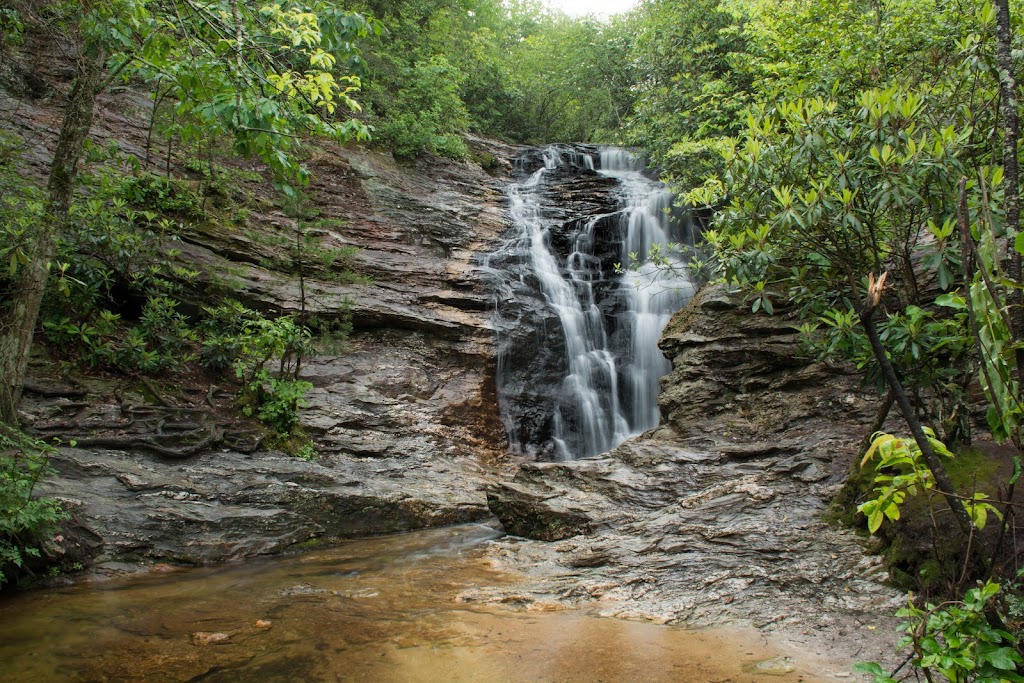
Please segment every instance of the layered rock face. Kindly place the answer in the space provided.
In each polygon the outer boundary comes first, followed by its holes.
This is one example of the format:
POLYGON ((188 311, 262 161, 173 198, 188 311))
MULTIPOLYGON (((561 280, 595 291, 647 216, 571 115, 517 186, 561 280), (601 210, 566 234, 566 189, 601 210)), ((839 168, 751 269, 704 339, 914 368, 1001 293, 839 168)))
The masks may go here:
MULTIPOLYGON (((505 441, 495 397, 493 332, 486 316, 491 296, 471 259, 504 229, 500 182, 473 165, 440 161, 405 168, 374 152, 334 149, 316 159, 311 203, 339 225, 320 237, 327 245, 362 245, 351 268, 374 277, 371 283, 345 285, 316 272, 305 283, 308 311, 329 318, 351 309, 353 332, 341 353, 306 359, 302 376, 313 384, 300 422, 316 443, 321 457, 309 463, 270 451, 241 452, 231 436, 181 461, 124 442, 121 448, 62 448, 52 463, 59 476, 40 490, 59 497, 75 515, 75 523, 101 539, 100 563, 151 559, 208 562, 278 551, 308 539, 385 533, 478 519, 487 514, 482 487, 505 457, 505 441)), ((230 398, 209 390, 214 402, 169 389, 156 406, 152 397, 112 383, 79 385, 34 393, 35 380, 27 393, 22 413, 29 424, 54 426, 88 444, 109 433, 161 439, 130 414, 143 406, 180 420, 180 411, 232 413, 230 398)), ((273 255, 272 240, 260 241, 285 219, 273 215, 256 217, 238 232, 196 228, 186 236, 181 251, 205 273, 219 273, 225 281, 210 284, 229 288, 246 305, 275 312, 296 312, 300 305, 299 280, 274 270, 261 255, 273 255)), ((36 372, 46 375, 52 368, 40 363, 36 372)))
MULTIPOLYGON (((51 461, 59 476, 39 489, 64 501, 89 544, 99 537, 98 562, 149 560, 208 562, 278 551, 309 539, 386 533, 472 520, 488 515, 482 488, 504 458, 505 440, 495 400, 493 335, 486 313, 491 297, 472 263, 473 254, 503 230, 500 183, 472 165, 440 161, 417 168, 399 167, 385 155, 337 149, 317 162, 312 202, 327 216, 344 222, 323 238, 331 244, 363 244, 354 268, 375 278, 370 284, 343 285, 316 275, 306 280, 307 308, 326 317, 351 308, 354 330, 342 353, 307 359, 302 376, 314 385, 301 421, 321 452, 318 461, 306 462, 270 451, 241 452, 231 437, 182 461, 127 442, 119 448, 66 447, 51 461)), ((171 390, 161 400, 171 406, 154 405, 153 397, 113 383, 79 385, 36 392, 27 391, 22 415, 39 428, 51 425, 87 444, 106 434, 136 435, 138 439, 163 438, 132 415, 144 406, 174 420, 189 411, 231 413, 230 397, 219 396, 212 403, 171 390)), ((206 273, 223 273, 243 303, 264 310, 295 313, 299 306, 299 281, 258 263, 261 252, 273 253, 259 238, 279 216, 250 222, 245 232, 197 231, 186 236, 182 251, 206 273)), ((43 363, 35 369, 45 376, 51 368, 43 363)))
POLYGON ((494 551, 495 560, 531 568, 538 581, 514 599, 529 602, 555 599, 572 603, 596 601, 610 614, 653 617, 696 625, 738 621, 802 631, 819 629, 836 643, 860 638, 850 632, 888 612, 895 593, 882 584, 887 575, 878 557, 868 556, 853 533, 827 525, 821 517, 828 501, 841 484, 876 409, 876 398, 858 390, 858 377, 841 367, 831 367, 800 356, 797 335, 785 315, 754 315, 718 287, 708 287, 671 321, 660 342, 674 369, 662 381, 662 426, 601 456, 572 462, 525 464, 513 479, 490 488, 488 504, 512 533, 553 543, 506 542, 494 551))
MULTIPOLYGON (((42 437, 62 436, 65 444, 51 462, 57 474, 37 490, 60 498, 73 516, 75 550, 108 564, 160 560, 210 562, 278 551, 309 539, 385 533, 470 520, 488 515, 482 486, 506 460, 507 443, 495 400, 493 330, 488 318, 492 297, 474 258, 486 252, 506 226, 503 188, 518 149, 472 139, 469 146, 495 160, 489 174, 473 163, 431 158, 400 166, 387 154, 317 142, 307 162, 313 181, 305 191, 306 235, 316 249, 360 248, 345 264, 308 260, 304 284, 295 275, 289 249, 296 239, 296 224, 260 165, 232 158, 216 159, 235 180, 232 211, 219 206, 225 197, 206 196, 207 218, 184 225, 180 260, 201 273, 192 308, 207 303, 206 292, 228 295, 253 308, 273 314, 298 312, 304 296, 307 313, 328 321, 350 315, 353 331, 344 349, 304 361, 303 378, 313 383, 301 424, 319 446, 320 458, 310 463, 258 448, 244 425, 235 424, 229 386, 210 386, 206 377, 151 378, 145 386, 136 378, 62 378, 43 353, 38 355, 21 410, 24 423, 42 437), (355 283, 339 275, 343 267, 360 275, 355 283), (189 457, 176 457, 184 443, 189 457)), ((36 73, 36 69, 6 63, 0 82, 0 116, 26 143, 27 172, 43 177, 60 122, 60 93, 72 74, 55 58, 53 72, 42 72, 40 88, 15 87, 18 74, 36 73)), ((149 169, 163 173, 163 153, 147 153, 148 96, 129 90, 105 93, 98 104, 92 137, 100 146, 115 140, 123 153, 150 160, 149 169)), ((203 152, 176 148, 171 160, 173 176, 196 183, 188 157, 203 152)))

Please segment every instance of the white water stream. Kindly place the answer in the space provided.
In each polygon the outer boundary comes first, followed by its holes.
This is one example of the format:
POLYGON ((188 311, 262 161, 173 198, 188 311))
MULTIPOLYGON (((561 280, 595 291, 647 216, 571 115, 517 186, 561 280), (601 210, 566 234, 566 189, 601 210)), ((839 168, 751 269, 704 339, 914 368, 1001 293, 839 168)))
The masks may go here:
POLYGON ((643 163, 623 149, 602 149, 597 165, 593 156, 552 146, 544 150, 544 166, 509 189, 511 219, 515 233, 507 244, 527 245, 529 267, 539 284, 545 303, 556 315, 561 327, 548 333, 562 335, 565 349, 565 375, 560 384, 552 418, 552 438, 558 459, 569 459, 599 454, 658 425, 659 417, 657 402, 659 379, 671 368, 656 344, 671 315, 692 296, 694 288, 679 257, 675 257, 674 270, 659 269, 645 260, 654 245, 667 245, 673 238, 669 209, 673 198, 662 184, 643 175, 643 163), (552 249, 552 220, 546 217, 544 189, 547 175, 565 163, 596 171, 619 182, 617 194, 621 209, 614 214, 594 216, 572 235, 571 252, 565 258, 552 249), (625 270, 620 274, 602 269, 595 230, 600 220, 617 219, 622 236, 620 261, 625 270), (595 285, 614 280, 613 295, 620 300, 614 306, 595 298, 595 285))

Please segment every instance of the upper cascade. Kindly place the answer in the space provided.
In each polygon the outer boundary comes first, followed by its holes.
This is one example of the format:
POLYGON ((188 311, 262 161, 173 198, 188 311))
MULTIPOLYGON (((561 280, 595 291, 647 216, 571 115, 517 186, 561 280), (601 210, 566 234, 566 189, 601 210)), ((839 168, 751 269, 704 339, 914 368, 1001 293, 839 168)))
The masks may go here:
POLYGON ((484 263, 495 285, 498 335, 498 394, 513 449, 540 457, 570 459, 600 454, 658 425, 658 379, 671 368, 656 344, 671 315, 687 302, 695 290, 680 256, 670 263, 673 268, 660 268, 646 260, 653 248, 669 255, 668 243, 693 244, 694 230, 689 218, 672 214, 672 196, 662 184, 644 174, 644 161, 625 149, 557 145, 528 153, 517 161, 522 177, 507 190, 512 226, 500 247, 484 263))

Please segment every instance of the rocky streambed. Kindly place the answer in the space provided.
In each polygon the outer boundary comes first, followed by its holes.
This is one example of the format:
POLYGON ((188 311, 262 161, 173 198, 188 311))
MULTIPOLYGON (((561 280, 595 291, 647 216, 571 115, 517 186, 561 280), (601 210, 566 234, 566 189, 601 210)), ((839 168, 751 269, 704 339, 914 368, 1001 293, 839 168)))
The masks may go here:
POLYGON ((706 288, 666 328, 660 345, 674 367, 661 383, 662 426, 601 456, 572 462, 523 464, 514 477, 488 488, 489 505, 510 533, 542 542, 506 538, 493 549, 495 561, 525 570, 534 580, 512 590, 483 591, 479 598, 529 604, 599 605, 604 614, 700 626, 727 623, 751 624, 784 637, 795 649, 833 656, 837 676, 847 676, 849 659, 888 658, 894 641, 891 615, 902 598, 884 582, 888 576, 880 557, 867 553, 865 540, 824 520, 828 503, 844 482, 858 445, 877 410, 876 397, 858 390, 858 378, 847 370, 800 357, 796 332, 785 315, 755 316, 719 286, 706 288))

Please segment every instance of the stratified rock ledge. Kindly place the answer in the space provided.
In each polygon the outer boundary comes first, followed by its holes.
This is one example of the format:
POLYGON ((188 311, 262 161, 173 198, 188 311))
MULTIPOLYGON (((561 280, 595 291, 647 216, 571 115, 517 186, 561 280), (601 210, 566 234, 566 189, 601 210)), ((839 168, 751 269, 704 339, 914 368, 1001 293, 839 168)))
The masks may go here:
POLYGON ((857 443, 875 415, 877 398, 860 390, 856 374, 800 356, 797 335, 784 311, 773 317, 752 314, 720 287, 708 287, 667 326, 660 345, 674 367, 661 386, 662 426, 602 456, 578 461, 526 465, 510 480, 488 488, 489 506, 510 533, 551 543, 510 539, 496 544, 491 554, 497 564, 525 569, 531 578, 518 600, 596 605, 603 613, 705 626, 736 622, 815 635, 844 650, 843 639, 872 641, 864 650, 880 657, 892 644, 889 616, 898 595, 884 583, 887 576, 880 557, 868 554, 855 533, 826 524, 821 517, 852 463, 857 443))

